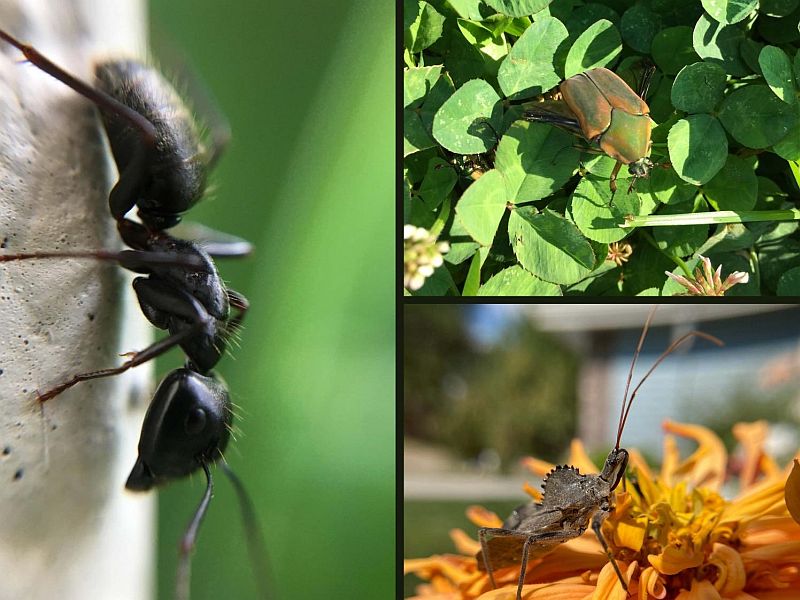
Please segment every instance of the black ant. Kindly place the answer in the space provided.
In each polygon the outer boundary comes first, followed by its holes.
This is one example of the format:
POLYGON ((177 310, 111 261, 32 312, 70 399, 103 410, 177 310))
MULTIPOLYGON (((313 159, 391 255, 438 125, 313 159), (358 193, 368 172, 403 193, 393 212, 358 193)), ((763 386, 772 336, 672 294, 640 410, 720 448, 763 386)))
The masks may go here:
MULTIPOLYGON (((190 559, 200 524, 206 513, 214 490, 209 465, 220 459, 230 437, 233 415, 227 387, 212 371, 239 327, 249 304, 242 294, 224 287, 211 256, 243 256, 252 250, 246 241, 207 230, 208 241, 198 243, 173 237, 164 231, 178 224, 182 215, 201 198, 205 190, 207 171, 214 165, 223 147, 219 138, 209 151, 201 142, 189 112, 173 87, 153 68, 136 61, 110 61, 95 65, 96 88, 74 77, 32 48, 0 29, 0 38, 20 50, 30 62, 98 106, 120 176, 109 195, 109 207, 122 239, 132 250, 108 251, 16 253, 0 256, 0 261, 70 257, 106 260, 143 275, 132 282, 143 313, 155 327, 169 331, 169 336, 134 354, 118 367, 80 374, 37 396, 44 403, 81 381, 114 376, 154 358, 179 345, 188 357, 184 367, 171 371, 160 383, 145 416, 139 443, 139 455, 126 483, 127 490, 145 491, 202 469, 206 477, 206 490, 181 541, 175 597, 188 599, 190 559), (125 218, 135 205, 141 224, 125 218)), ((266 559, 259 531, 251 538, 255 517, 251 502, 240 482, 223 462, 223 468, 239 493, 253 564, 266 559)), ((258 577, 265 598, 267 587, 263 571, 258 577)))

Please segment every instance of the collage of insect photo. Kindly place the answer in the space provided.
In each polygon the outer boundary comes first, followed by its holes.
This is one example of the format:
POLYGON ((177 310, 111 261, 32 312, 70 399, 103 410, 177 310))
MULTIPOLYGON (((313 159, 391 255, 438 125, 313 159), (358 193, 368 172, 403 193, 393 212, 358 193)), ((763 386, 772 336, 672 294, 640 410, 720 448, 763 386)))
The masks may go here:
POLYGON ((800 600, 800 2, 793 0, 404 0, 399 84, 403 90, 401 184, 397 218, 403 230, 399 341, 402 496, 398 597, 413 600, 800 600))

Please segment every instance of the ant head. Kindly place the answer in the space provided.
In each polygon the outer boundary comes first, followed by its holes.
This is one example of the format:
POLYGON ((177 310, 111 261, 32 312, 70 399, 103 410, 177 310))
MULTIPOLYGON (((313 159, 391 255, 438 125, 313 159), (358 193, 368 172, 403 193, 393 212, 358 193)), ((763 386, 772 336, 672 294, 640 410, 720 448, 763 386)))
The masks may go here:
POLYGON ((627 451, 623 448, 616 448, 611 450, 606 460, 600 476, 604 480, 610 483, 610 489, 613 490, 617 487, 623 477, 628 463, 629 455, 627 451))
POLYGON ((220 457, 228 441, 232 415, 227 389, 223 382, 213 375, 205 376, 187 368, 180 368, 169 373, 158 387, 145 417, 139 443, 139 456, 126 484, 126 489, 144 491, 172 479, 183 477, 220 457))

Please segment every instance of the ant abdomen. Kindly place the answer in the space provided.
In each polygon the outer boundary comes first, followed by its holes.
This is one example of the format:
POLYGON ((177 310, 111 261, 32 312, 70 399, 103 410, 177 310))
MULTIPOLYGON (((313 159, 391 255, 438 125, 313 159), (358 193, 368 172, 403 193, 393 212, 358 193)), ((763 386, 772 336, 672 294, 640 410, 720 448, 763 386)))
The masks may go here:
MULTIPOLYGON (((101 90, 146 118, 155 128, 154 147, 150 148, 144 171, 138 175, 134 189, 125 194, 117 206, 112 205, 112 211, 118 219, 136 205, 143 222, 155 229, 165 229, 174 225, 180 220, 180 214, 190 209, 202 196, 205 189, 207 169, 207 152, 198 128, 189 109, 175 89, 155 68, 134 60, 100 62, 95 68, 96 86, 101 90)), ((129 121, 99 106, 114 157, 121 175, 136 158, 142 143, 141 135, 129 121)))

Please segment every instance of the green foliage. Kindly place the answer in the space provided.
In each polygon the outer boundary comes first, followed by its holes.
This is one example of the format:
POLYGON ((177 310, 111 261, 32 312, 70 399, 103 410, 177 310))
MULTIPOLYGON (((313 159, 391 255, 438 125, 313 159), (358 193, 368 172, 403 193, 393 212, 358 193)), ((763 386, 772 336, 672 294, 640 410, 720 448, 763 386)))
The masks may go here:
MULTIPOLYGON (((444 444, 463 458, 475 459, 482 451, 492 449, 501 458, 503 468, 509 468, 520 456, 531 455, 550 460, 559 459, 574 433, 576 414, 576 384, 578 363, 575 355, 552 337, 537 330, 526 320, 520 319, 509 325, 502 341, 489 347, 477 346, 465 330, 465 315, 470 306, 407 304, 404 311, 404 432, 406 436, 444 444)), ((512 267, 495 276, 519 290, 529 285, 534 276, 527 274, 527 281, 514 275, 527 273, 520 267, 512 267)), ((547 285, 557 291, 557 285, 539 283, 532 291, 547 294, 547 285)))
MULTIPOLYGON (((793 211, 800 195, 800 0, 429 0, 404 2, 404 147, 405 223, 434 229, 451 248, 443 264, 418 293, 451 295, 668 294, 685 291, 666 280, 665 270, 688 276, 700 253, 722 265, 722 278, 737 270, 750 273, 750 282, 733 287, 729 293, 767 295, 794 293, 797 275, 786 271, 800 266, 800 238, 793 211), (586 139, 568 120, 577 118, 558 92, 563 79, 601 66, 613 70, 636 92, 648 63, 656 67, 646 98, 652 121, 649 178, 632 179, 625 164, 617 174, 617 190, 612 195, 610 181, 616 163, 599 148, 599 139, 586 139), (611 244, 628 244, 634 252, 620 266, 606 257, 611 244), (660 215, 675 215, 668 224, 653 224, 660 215), (526 110, 542 117, 535 122, 524 119, 526 110)), ((648 136, 645 119, 617 112, 608 129, 607 143, 634 145, 648 136)), ((602 110, 600 100, 585 100, 575 109, 587 115, 602 110)))

